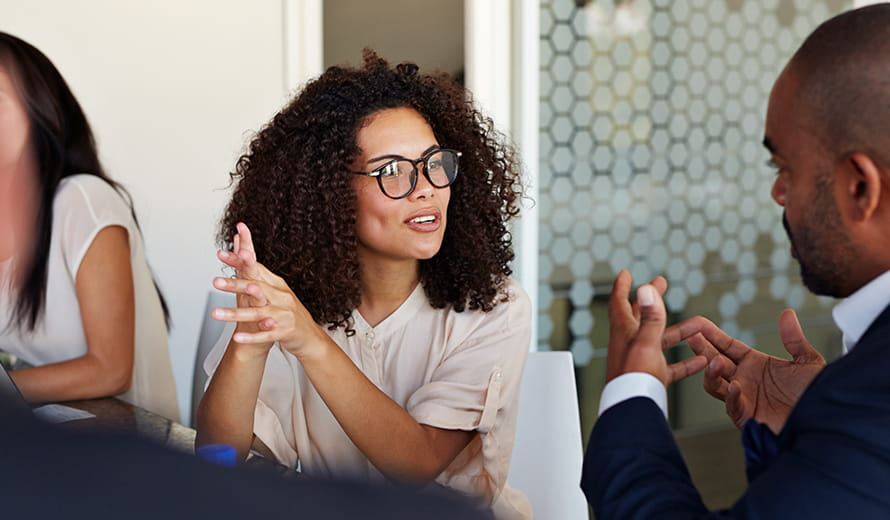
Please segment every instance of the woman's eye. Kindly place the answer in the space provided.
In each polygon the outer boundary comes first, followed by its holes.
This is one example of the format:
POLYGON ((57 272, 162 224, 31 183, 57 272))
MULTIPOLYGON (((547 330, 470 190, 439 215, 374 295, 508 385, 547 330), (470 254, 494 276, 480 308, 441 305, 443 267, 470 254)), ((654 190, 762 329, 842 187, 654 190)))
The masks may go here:
POLYGON ((396 162, 393 162, 383 166, 380 170, 380 175, 383 177, 397 177, 400 173, 398 165, 396 162))
POLYGON ((428 164, 428 169, 434 171, 440 169, 442 166, 441 160, 433 160, 435 161, 430 161, 428 164))

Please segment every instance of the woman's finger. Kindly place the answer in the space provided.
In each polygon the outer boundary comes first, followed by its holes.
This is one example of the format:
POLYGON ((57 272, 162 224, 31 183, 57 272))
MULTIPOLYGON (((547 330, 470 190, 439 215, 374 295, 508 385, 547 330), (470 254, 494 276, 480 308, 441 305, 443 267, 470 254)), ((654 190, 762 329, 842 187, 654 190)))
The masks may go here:
POLYGON ((260 273, 257 267, 257 258, 250 230, 244 222, 239 222, 236 226, 236 234, 233 243, 237 245, 234 251, 240 258, 242 262, 242 266, 241 271, 236 274, 239 278, 260 279, 260 273))
POLYGON ((222 250, 218 250, 217 255, 219 260, 221 261, 226 265, 233 268, 238 272, 241 268, 243 263, 240 257, 234 253, 230 251, 222 250))
POLYGON ((284 279, 270 270, 260 262, 256 262, 256 266, 258 271, 258 276, 257 278, 278 289, 290 289, 284 279))
POLYGON ((247 225, 240 221, 236 226, 240 240, 240 249, 237 253, 244 258, 245 253, 251 261, 256 262, 257 259, 254 245, 252 239, 252 235, 247 225))
POLYGON ((214 308, 211 313, 211 316, 218 321, 247 323, 252 322, 258 323, 265 320, 272 320, 272 322, 277 322, 274 316, 278 314, 274 307, 265 306, 267 307, 250 307, 228 308, 214 308))
POLYGON ((270 299, 267 295, 267 291, 260 286, 261 282, 250 280, 230 279, 228 278, 218 277, 214 279, 213 285, 216 289, 234 294, 239 297, 238 307, 260 307, 270 305, 270 299), (247 300, 241 300, 241 297, 247 297, 247 300))
POLYGON ((270 331, 265 331, 252 333, 250 332, 236 332, 233 336, 233 340, 238 343, 245 344, 262 344, 271 343, 281 340, 281 334, 276 330, 272 330, 270 331))
POLYGON ((260 330, 270 331, 276 328, 277 322, 272 318, 266 318, 260 321, 256 324, 260 330))

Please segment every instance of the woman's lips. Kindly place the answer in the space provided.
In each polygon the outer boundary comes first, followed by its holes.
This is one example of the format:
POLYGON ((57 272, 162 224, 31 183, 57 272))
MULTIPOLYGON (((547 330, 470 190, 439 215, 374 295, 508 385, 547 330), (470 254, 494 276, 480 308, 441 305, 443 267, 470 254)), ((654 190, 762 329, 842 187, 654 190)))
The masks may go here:
POLYGON ((413 230, 421 232, 429 232, 438 230, 441 226, 441 213, 437 210, 425 210, 416 213, 410 217, 405 221, 406 225, 413 230))

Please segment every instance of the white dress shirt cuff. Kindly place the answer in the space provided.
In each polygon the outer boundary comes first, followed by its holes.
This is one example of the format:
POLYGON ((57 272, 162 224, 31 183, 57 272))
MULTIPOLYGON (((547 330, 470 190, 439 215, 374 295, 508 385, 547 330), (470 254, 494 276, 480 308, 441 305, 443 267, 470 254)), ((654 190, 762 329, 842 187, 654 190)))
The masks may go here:
POLYGON ((661 381, 651 374, 640 372, 632 372, 616 377, 605 386, 601 394, 599 416, 613 406, 631 398, 640 397, 647 397, 651 399, 659 406, 666 418, 668 417, 666 388, 661 381))

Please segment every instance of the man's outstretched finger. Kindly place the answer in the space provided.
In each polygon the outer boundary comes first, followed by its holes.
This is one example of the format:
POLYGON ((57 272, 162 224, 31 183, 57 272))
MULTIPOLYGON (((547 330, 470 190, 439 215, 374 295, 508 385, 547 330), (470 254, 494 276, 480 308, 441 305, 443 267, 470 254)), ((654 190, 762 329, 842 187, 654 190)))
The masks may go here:
POLYGON ((668 366, 670 377, 670 383, 673 383, 698 373, 706 367, 708 362, 704 356, 697 356, 674 363, 668 366))
POLYGON ((705 391, 710 395, 720 400, 725 401, 727 396, 728 389, 730 382, 729 378, 722 372, 723 365, 731 362, 726 357, 719 356, 712 359, 705 370, 703 384, 705 391))
POLYGON ((704 356, 710 360, 721 354, 712 344, 699 333, 697 333, 690 337, 686 338, 687 343, 692 351, 696 354, 704 356))
POLYGON ((733 381, 728 388, 725 404, 727 414, 736 426, 740 429, 744 423, 753 416, 753 406, 744 394, 741 386, 738 381, 733 381))
POLYGON ((807 341, 802 328, 795 312, 790 309, 785 309, 779 317, 779 336, 786 350, 792 355, 794 362, 799 363, 825 363, 824 359, 812 345, 807 341))
POLYGON ((718 351, 734 362, 738 363, 748 354, 752 351, 751 347, 727 334, 721 329, 709 321, 705 320, 705 325, 700 332, 703 337, 718 351))
MULTIPOLYGON (((648 284, 653 286, 660 296, 663 297, 667 290, 668 286, 668 282, 663 276, 657 276, 648 284)), ((639 320, 640 316, 640 304, 639 299, 635 299, 632 305, 632 309, 633 315, 636 320, 639 320)))
POLYGON ((627 314, 631 312, 631 306, 629 301, 629 297, 632 280, 629 271, 623 270, 617 276, 613 285, 608 307, 610 323, 614 322, 613 318, 625 319, 627 314))
POLYGON ((655 288, 648 283, 639 287, 636 295, 640 305, 640 324, 638 333, 633 343, 635 348, 656 348, 660 356, 662 340, 666 322, 666 312, 663 301, 655 288))

